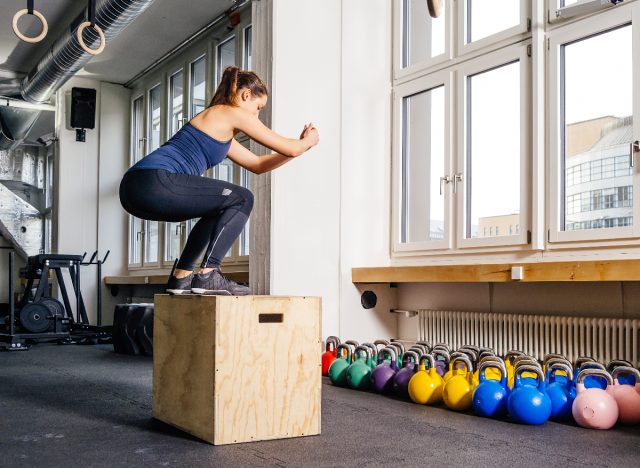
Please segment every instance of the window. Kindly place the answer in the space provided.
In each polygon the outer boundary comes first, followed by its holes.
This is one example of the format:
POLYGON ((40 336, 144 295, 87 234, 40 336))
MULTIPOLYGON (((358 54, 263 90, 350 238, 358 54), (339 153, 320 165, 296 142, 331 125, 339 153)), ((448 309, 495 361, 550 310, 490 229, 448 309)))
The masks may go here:
POLYGON ((190 118, 192 118, 201 112, 206 107, 205 96, 205 69, 206 61, 204 56, 191 64, 190 83, 191 81, 190 92, 190 118))
POLYGON ((445 4, 440 17, 434 19, 429 15, 426 0, 404 0, 400 2, 402 10, 401 14, 402 22, 402 56, 401 67, 405 69, 414 67, 423 64, 432 64, 445 59, 448 51, 448 41, 446 41, 446 33, 448 22, 448 14, 449 6, 445 4))
MULTIPOLYGON (((131 161, 132 164, 138 161, 143 157, 144 149, 144 97, 140 96, 133 101, 132 110, 132 128, 131 161)), ((142 262, 142 251, 140 243, 143 233, 142 220, 131 215, 129 217, 129 266, 141 266, 142 262)))
POLYGON ((551 183, 553 200, 550 221, 550 239, 552 243, 581 240, 588 241, 637 237, 639 228, 633 218, 637 203, 633 199, 633 188, 636 179, 631 163, 631 144, 635 139, 637 123, 633 121, 637 108, 635 97, 640 90, 633 77, 637 54, 633 42, 634 28, 631 9, 610 8, 598 15, 558 27, 550 32, 550 74, 552 79, 549 97, 552 112, 550 141, 553 173, 551 183), (615 86, 607 85, 615 70, 615 86))
POLYGON ((149 134, 148 138, 149 144, 148 152, 151 152, 160 147, 161 110, 161 85, 157 85, 149 91, 149 113, 148 117, 149 125, 149 134))
POLYGON ((441 73, 405 84, 398 87, 394 106, 396 114, 402 117, 397 123, 396 165, 394 163, 394 185, 398 187, 397 200, 394 204, 399 209, 394 211, 394 246, 397 251, 408 251, 418 249, 437 249, 448 248, 451 242, 450 229, 450 168, 451 164, 449 110, 447 103, 450 97, 451 76, 447 73, 441 73))
POLYGON ((252 27, 250 26, 244 29, 244 61, 243 68, 247 70, 252 70, 252 27))

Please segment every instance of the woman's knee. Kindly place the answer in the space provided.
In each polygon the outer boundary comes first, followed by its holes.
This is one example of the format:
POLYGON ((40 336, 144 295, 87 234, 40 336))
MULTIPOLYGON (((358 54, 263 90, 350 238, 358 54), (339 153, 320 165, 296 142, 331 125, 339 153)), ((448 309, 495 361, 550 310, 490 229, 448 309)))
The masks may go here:
POLYGON ((236 196, 238 197, 238 201, 236 203, 239 207, 241 211, 249 215, 253 207, 254 201, 254 196, 252 192, 246 188, 238 186, 235 191, 236 196))

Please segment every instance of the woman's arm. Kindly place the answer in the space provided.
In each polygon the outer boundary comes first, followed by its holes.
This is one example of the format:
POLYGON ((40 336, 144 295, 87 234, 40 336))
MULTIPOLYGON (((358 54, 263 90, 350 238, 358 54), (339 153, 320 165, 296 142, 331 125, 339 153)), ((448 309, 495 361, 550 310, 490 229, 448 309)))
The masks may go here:
POLYGON ((257 156, 234 139, 233 139, 227 155, 232 161, 255 174, 261 174, 272 170, 290 161, 292 158, 278 153, 274 153, 262 156, 257 156))
POLYGON ((239 108, 233 108, 231 113, 233 121, 234 128, 243 132, 250 138, 284 156, 295 157, 302 154, 315 144, 310 138, 293 139, 284 137, 273 131, 263 124, 257 116, 239 108))

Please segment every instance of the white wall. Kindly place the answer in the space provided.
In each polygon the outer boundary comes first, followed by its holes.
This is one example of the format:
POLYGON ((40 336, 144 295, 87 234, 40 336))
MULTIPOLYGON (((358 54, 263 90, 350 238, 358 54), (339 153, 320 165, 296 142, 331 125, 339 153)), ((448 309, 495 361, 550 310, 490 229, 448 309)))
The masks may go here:
MULTIPOLYGON (((120 86, 77 77, 68 81, 57 93, 58 112, 57 187, 57 253, 80 254, 87 252, 87 260, 97 248, 101 258, 109 248, 112 252, 103 269, 103 275, 124 273, 126 265, 126 217, 119 203, 118 192, 119 181, 128 165, 130 91, 120 86), (97 89, 96 129, 86 131, 86 142, 75 142, 76 131, 66 129, 65 119, 69 118, 66 95, 74 86, 97 89)), ((95 266, 82 267, 81 288, 90 320, 93 325, 96 319, 97 275, 95 266)), ((113 310, 108 293, 104 288, 103 305, 104 323, 110 324, 113 310)), ((70 281, 66 287, 72 288, 70 281)))
POLYGON ((273 34, 273 129, 285 135, 298 136, 305 122, 313 121, 318 127, 321 140, 319 146, 272 173, 272 195, 271 294, 318 295, 323 298, 323 335, 337 334, 355 339, 395 336, 396 320, 388 311, 392 294, 388 287, 376 288, 380 296, 380 305, 374 310, 365 311, 360 304, 360 292, 351 281, 351 267, 356 266, 388 264, 390 142, 391 4, 384 0, 363 0, 344 2, 337 0, 275 0, 273 34))

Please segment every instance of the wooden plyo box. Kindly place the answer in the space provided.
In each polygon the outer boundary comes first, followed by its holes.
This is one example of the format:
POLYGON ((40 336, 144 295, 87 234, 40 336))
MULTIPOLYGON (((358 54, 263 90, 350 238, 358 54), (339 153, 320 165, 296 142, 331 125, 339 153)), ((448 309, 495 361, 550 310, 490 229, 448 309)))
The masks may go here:
POLYGON ((183 296, 155 295, 153 343, 153 416, 214 445, 321 434, 321 299, 317 297, 263 296, 183 296))

